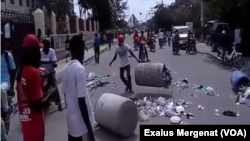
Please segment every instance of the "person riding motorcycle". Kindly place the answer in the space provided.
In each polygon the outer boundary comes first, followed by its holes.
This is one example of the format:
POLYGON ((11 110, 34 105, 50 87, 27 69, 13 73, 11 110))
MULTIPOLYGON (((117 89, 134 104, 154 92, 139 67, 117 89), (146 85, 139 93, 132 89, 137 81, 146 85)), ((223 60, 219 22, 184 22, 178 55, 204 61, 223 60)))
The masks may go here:
POLYGON ((142 56, 145 52, 145 55, 147 59, 146 61, 149 62, 150 61, 148 55, 147 49, 146 46, 146 42, 145 41, 141 41, 140 43, 139 50, 139 58, 140 62, 143 61, 144 61, 142 57, 142 56))
POLYGON ((135 29, 133 37, 134 41, 134 48, 137 50, 139 46, 138 35, 137 29, 136 31, 135 29))
POLYGON ((142 41, 146 42, 147 41, 145 36, 144 35, 144 31, 141 31, 141 36, 139 38, 139 43, 142 43, 142 41))
MULTIPOLYGON (((53 68, 57 67, 56 60, 57 62, 57 58, 54 49, 50 48, 50 44, 49 40, 46 39, 42 41, 44 46, 41 50, 40 48, 41 59, 40 62, 40 66, 41 68, 45 68, 46 70, 50 71, 50 74, 48 78, 49 85, 53 88, 56 88, 57 90, 57 84, 55 76, 55 69, 53 68)), ((58 110, 61 111, 62 109, 61 101, 60 100, 60 96, 58 95, 59 96, 55 96, 54 100, 55 98, 56 105, 58 105, 58 110)))
POLYGON ((162 47, 163 45, 164 35, 164 31, 162 29, 159 33, 158 37, 159 39, 159 46, 162 47))

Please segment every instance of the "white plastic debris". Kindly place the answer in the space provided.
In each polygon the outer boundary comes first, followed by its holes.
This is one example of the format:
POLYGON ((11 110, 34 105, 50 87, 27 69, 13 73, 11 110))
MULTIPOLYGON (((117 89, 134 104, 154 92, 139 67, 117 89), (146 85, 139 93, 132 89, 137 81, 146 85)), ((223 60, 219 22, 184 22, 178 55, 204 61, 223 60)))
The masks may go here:
POLYGON ((144 110, 142 110, 140 111, 138 116, 139 116, 140 121, 148 121, 150 117, 146 111, 144 110))
POLYGON ((215 109, 215 112, 219 112, 219 110, 217 109, 215 109))
POLYGON ((203 106, 199 105, 198 106, 198 110, 204 110, 205 108, 203 106))
POLYGON ((183 106, 176 106, 176 112, 179 114, 183 113, 184 111, 185 113, 185 110, 183 106))
POLYGON ((180 124, 182 120, 181 119, 179 116, 172 116, 170 119, 170 123, 173 124, 180 124))
POLYGON ((89 81, 94 79, 95 75, 95 73, 91 72, 87 75, 87 80, 89 81))
POLYGON ((239 102, 242 104, 244 104, 247 98, 250 94, 250 87, 248 87, 242 96, 240 96, 239 102))
POLYGON ((208 93, 212 93, 214 89, 213 88, 209 86, 209 87, 206 88, 206 89, 208 93))

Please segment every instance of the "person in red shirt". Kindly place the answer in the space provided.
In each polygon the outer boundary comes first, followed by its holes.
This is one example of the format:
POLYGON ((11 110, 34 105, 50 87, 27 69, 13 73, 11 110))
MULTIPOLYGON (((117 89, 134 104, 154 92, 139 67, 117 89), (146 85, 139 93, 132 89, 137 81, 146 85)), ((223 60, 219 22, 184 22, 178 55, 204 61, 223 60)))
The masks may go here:
POLYGON ((43 98, 41 87, 42 87, 40 73, 39 75, 38 69, 40 61, 41 56, 40 55, 40 49, 39 42, 35 35, 30 34, 25 37, 23 41, 23 45, 24 53, 21 61, 22 61, 19 71, 17 75, 17 87, 16 85, 19 111, 19 115, 22 127, 23 137, 23 141, 45 141, 45 128, 44 115, 43 108, 48 101, 52 95, 49 95, 43 98))
POLYGON ((138 33, 136 29, 134 32, 133 38, 134 40, 134 46, 135 50, 137 50, 139 46, 138 39, 138 33))

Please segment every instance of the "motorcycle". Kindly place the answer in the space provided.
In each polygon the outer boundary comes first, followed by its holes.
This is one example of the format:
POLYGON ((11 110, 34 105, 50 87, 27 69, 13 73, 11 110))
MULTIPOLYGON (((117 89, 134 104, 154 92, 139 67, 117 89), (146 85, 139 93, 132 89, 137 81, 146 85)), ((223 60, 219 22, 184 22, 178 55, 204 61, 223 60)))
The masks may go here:
MULTIPOLYGON (((42 84, 42 88, 43 96, 45 97, 52 94, 54 95, 48 102, 46 105, 45 111, 48 111, 50 106, 53 102, 58 106, 58 110, 60 111, 62 110, 60 97, 58 88, 56 87, 58 86, 53 86, 50 81, 50 77, 56 73, 54 71, 50 71, 44 68, 41 68, 41 66, 38 70, 41 76, 42 84)), ((57 80, 52 80, 55 81, 57 80)))
POLYGON ((162 50, 163 47, 163 39, 160 39, 159 45, 162 50))
POLYGON ((222 54, 223 52, 221 48, 218 48, 218 54, 217 58, 223 62, 223 63, 227 63, 229 65, 239 67, 240 65, 240 67, 244 65, 245 61, 244 63, 244 60, 242 56, 242 53, 240 53, 235 50, 235 46, 233 46, 233 50, 230 55, 229 53, 228 55, 228 51, 227 50, 224 56, 224 59, 222 59, 222 54))
POLYGON ((191 53, 196 54, 197 53, 196 48, 196 41, 193 36, 192 38, 191 36, 189 43, 189 45, 186 49, 186 54, 190 54, 191 53))
POLYGON ((134 51, 138 51, 139 46, 139 42, 137 37, 134 41, 134 51))

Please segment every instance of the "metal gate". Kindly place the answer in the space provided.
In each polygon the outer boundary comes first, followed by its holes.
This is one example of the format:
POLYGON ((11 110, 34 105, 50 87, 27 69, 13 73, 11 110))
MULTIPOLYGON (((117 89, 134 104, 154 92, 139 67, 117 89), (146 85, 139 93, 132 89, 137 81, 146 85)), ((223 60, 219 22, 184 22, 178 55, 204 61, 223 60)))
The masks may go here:
POLYGON ((24 37, 28 34, 35 34, 35 32, 34 19, 32 15, 27 14, 23 14, 8 12, 1 11, 1 35, 1 39, 8 42, 10 46, 9 47, 13 54, 16 65, 19 66, 19 62, 21 54, 22 46, 22 42, 24 37))

